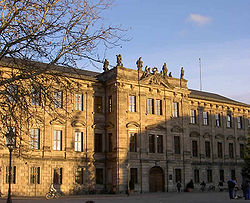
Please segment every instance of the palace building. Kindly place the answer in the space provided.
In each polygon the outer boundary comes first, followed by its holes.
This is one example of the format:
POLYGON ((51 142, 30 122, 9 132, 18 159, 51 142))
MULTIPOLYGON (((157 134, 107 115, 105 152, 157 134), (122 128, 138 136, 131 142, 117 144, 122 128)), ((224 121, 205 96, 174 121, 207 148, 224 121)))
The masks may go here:
MULTIPOLYGON (((121 62, 121 55, 117 56, 117 66, 109 70, 107 61, 104 62, 104 73, 79 70, 71 76, 81 84, 81 88, 74 92, 63 89, 54 93, 56 102, 55 108, 67 107, 67 109, 73 116, 65 119, 60 117, 52 118, 44 112, 44 123, 35 123, 29 130, 30 134, 23 137, 28 148, 22 156, 14 150, 12 158, 12 195, 43 196, 48 192, 51 183, 64 194, 123 193, 127 190, 129 181, 133 180, 136 193, 157 192, 166 192, 176 190, 176 185, 179 180, 184 186, 192 179, 196 188, 200 188, 200 184, 203 180, 209 185, 217 185, 219 181, 225 182, 232 177, 236 177, 240 184, 242 180, 241 171, 244 155, 244 147, 247 142, 250 116, 250 105, 235 101, 217 94, 189 89, 182 69, 179 77, 175 78, 169 73, 165 63, 161 71, 156 68, 143 68, 141 58, 137 62, 137 70, 125 68, 121 62)), ((8 178, 9 152, 6 147, 0 145, 0 192, 6 196, 8 192, 8 178)))

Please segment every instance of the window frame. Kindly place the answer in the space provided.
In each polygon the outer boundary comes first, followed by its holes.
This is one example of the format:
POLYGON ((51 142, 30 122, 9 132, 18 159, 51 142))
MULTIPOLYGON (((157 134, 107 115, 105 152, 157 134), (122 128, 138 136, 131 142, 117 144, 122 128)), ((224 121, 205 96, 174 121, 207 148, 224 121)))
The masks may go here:
POLYGON ((174 136, 174 154, 181 154, 181 145, 180 136, 174 136))
POLYGON ((62 151, 62 130, 54 130, 53 133, 53 150, 56 151, 62 151))
POLYGON ((192 109, 190 111, 190 123, 192 124, 196 124, 196 110, 192 109))
POLYGON ((30 133, 30 149, 37 150, 41 149, 40 148, 40 129, 38 128, 31 128, 30 133))
POLYGON ((30 167, 30 184, 40 184, 41 176, 41 171, 40 167, 36 167, 32 166, 34 167, 30 167))
POLYGON ((77 152, 83 152, 83 132, 76 130, 74 133, 75 137, 74 142, 74 151, 77 152))
POLYGON ((129 135, 129 152, 137 152, 137 133, 130 132, 129 135))
POLYGON ((153 134, 149 134, 148 138, 149 136, 149 153, 155 153, 156 149, 155 151, 155 135, 153 134))
POLYGON ((94 149, 95 153, 102 153, 103 151, 103 134, 101 133, 95 133, 94 136, 94 149))
POLYGON ((152 98, 148 98, 148 109, 147 113, 153 115, 154 113, 154 99, 152 98))
POLYGON ((59 91, 54 91, 54 107, 57 108, 62 108, 63 106, 63 92, 58 90, 59 91))
POLYGON ((174 118, 178 118, 179 116, 179 103, 177 102, 173 102, 172 106, 173 110, 172 111, 172 115, 174 118))
POLYGON ((198 157, 198 141, 196 140, 192 140, 192 157, 198 157))
POLYGON ((156 103, 155 101, 156 105, 156 115, 163 115, 163 114, 162 111, 163 113, 162 108, 162 100, 160 99, 156 99, 156 103))
POLYGON ((216 113, 218 114, 215 114, 215 123, 216 127, 221 127, 221 117, 220 113, 216 113))
POLYGON ((203 114, 203 124, 204 126, 208 126, 209 124, 209 115, 207 111, 204 111, 203 114))
POLYGON ((136 96, 134 95, 129 95, 129 112, 136 112, 136 96))
POLYGON ((63 168, 61 167, 59 168, 54 168, 53 173, 53 184, 57 185, 61 185, 62 184, 63 176, 63 168))
POLYGON ((102 168, 96 168, 95 173, 96 177, 95 181, 96 179, 96 184, 102 185, 103 183, 104 185, 104 169, 102 168))
POLYGON ((211 142, 207 140, 205 142, 205 157, 207 158, 211 158, 211 142))
POLYGON ((77 111, 83 111, 83 94, 81 93, 75 93, 74 98, 75 102, 75 106, 74 110, 77 111))

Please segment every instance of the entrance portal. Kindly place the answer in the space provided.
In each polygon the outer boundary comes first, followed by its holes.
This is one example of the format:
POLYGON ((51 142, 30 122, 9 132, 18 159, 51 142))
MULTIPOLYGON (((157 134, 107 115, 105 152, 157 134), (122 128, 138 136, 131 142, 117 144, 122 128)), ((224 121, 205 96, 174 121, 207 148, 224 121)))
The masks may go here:
POLYGON ((164 182, 164 175, 163 171, 161 167, 154 167, 150 169, 149 176, 149 191, 152 192, 164 192, 165 183, 164 182))

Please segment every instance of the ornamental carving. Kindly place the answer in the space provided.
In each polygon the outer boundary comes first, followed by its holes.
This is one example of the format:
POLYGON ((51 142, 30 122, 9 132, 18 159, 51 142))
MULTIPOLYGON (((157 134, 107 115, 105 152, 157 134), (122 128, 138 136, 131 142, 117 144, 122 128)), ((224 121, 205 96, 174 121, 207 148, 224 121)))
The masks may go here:
POLYGON ((146 66, 140 79, 140 82, 152 85, 162 85, 168 88, 169 88, 173 89, 174 87, 167 81, 167 77, 163 75, 163 73, 162 71, 159 73, 157 68, 156 67, 152 68, 152 72, 150 67, 146 66))
POLYGON ((182 129, 181 127, 176 125, 177 126, 174 126, 171 130, 171 132, 180 133, 184 132, 183 131, 183 127, 182 129))

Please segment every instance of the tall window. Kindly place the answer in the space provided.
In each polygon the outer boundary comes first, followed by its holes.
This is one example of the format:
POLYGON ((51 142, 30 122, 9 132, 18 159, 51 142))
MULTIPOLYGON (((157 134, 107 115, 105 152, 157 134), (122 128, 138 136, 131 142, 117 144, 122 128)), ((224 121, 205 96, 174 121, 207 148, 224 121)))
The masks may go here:
POLYGON ((242 125, 243 121, 242 123, 242 117, 240 116, 238 117, 237 118, 237 127, 238 129, 242 129, 242 125))
POLYGON ((191 124, 195 124, 196 122, 196 110, 190 110, 190 122, 191 124))
POLYGON ((180 154, 180 137, 178 136, 174 136, 174 150, 175 154, 180 154))
POLYGON ((132 112, 136 112, 136 96, 132 95, 130 95, 129 98, 129 111, 132 112))
POLYGON ((215 114, 215 116, 216 126, 219 127, 221 126, 221 123, 220 114, 218 113, 219 114, 215 114))
POLYGON ((40 167, 31 167, 30 170, 30 183, 33 184, 40 184, 40 167))
POLYGON ((210 142, 209 141, 205 141, 205 154, 207 158, 210 158, 211 156, 211 151, 210 142))
MULTIPOLYGON (((16 166, 12 166, 11 169, 11 183, 14 184, 16 183, 16 166)), ((9 183, 9 174, 10 176, 9 172, 9 168, 7 165, 6 170, 6 183, 9 183)))
POLYGON ((157 98, 156 103, 156 115, 162 115, 162 100, 158 100, 157 98))
POLYGON ((75 151, 78 152, 82 152, 83 150, 83 132, 76 131, 75 134, 75 151))
POLYGON ((8 100, 11 102, 17 102, 18 87, 19 86, 11 84, 10 86, 9 84, 8 91, 8 100))
POLYGON ((229 143, 229 158, 234 158, 234 148, 233 143, 229 143))
POLYGON ((208 117, 208 112, 203 112, 203 125, 208 125, 209 124, 208 117))
POLYGON ((193 140, 192 143, 192 151, 193 157, 198 157, 198 144, 196 140, 193 140))
POLYGON ((62 108, 62 94, 63 96, 62 91, 57 91, 55 92, 54 93, 54 107, 57 108, 62 108))
POLYGON ((103 173, 104 175, 103 170, 103 168, 96 168, 96 184, 103 184, 104 183, 103 178, 103 173))
POLYGON ((182 182, 181 179, 182 179, 181 176, 181 169, 175 169, 175 178, 176 184, 178 182, 182 182))
POLYGON ((155 135, 151 134, 149 136, 149 153, 155 153, 155 135))
POLYGON ((112 112, 112 96, 109 96, 108 99, 108 112, 112 112))
POLYGON ((108 133, 108 152, 112 152, 113 150, 112 137, 112 133, 108 133))
POLYGON ((227 127, 230 128, 232 127, 232 123, 231 114, 227 114, 227 127))
POLYGON ((207 182, 209 183, 213 182, 212 179, 212 171, 213 170, 209 169, 207 171, 207 182))
POLYGON ((78 184, 82 185, 83 183, 83 175, 84 169, 82 167, 78 167, 76 170, 75 178, 75 182, 78 184))
POLYGON ((199 169, 194 169, 194 181, 195 183, 199 183, 200 181, 199 173, 199 169))
POLYGON ((137 168, 130 168, 130 180, 132 180, 136 185, 138 182, 138 173, 137 168))
POLYGON ((32 127, 30 137, 30 148, 33 149, 40 149, 40 129, 33 129, 32 127))
POLYGON ((75 94, 75 110, 82 111, 83 109, 83 94, 75 94))
POLYGON ((137 133, 130 133, 130 152, 137 152, 137 133))
POLYGON ((32 105, 36 105, 40 106, 41 102, 41 89, 38 87, 33 87, 32 90, 32 94, 31 101, 32 105))
POLYGON ((222 168, 219 172, 219 175, 220 181, 224 182, 224 170, 222 168))
POLYGON ((148 114, 154 114, 154 99, 149 98, 148 101, 148 114))
POLYGON ((53 150, 61 151, 62 149, 62 131, 60 130, 54 130, 53 143, 53 150))
POLYGON ((163 153, 163 136, 161 135, 157 135, 157 153, 163 153))
POLYGON ((217 146, 218 158, 223 158, 222 144, 223 143, 219 142, 218 141, 217 146))
POLYGON ((175 117, 179 117, 179 106, 177 102, 173 102, 173 115, 171 116, 175 117))
POLYGON ((98 133, 95 133, 95 152, 102 152, 103 151, 102 148, 102 134, 98 133))
POLYGON ((96 113, 102 113, 103 112, 102 101, 102 97, 100 96, 95 96, 94 99, 94 108, 96 113))
POLYGON ((240 144, 239 147, 240 145, 240 158, 244 159, 242 158, 244 158, 245 150, 244 144, 240 144))
POLYGON ((62 168, 55 168, 54 170, 53 179, 53 183, 56 184, 62 184, 62 168))

